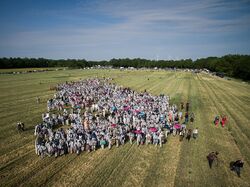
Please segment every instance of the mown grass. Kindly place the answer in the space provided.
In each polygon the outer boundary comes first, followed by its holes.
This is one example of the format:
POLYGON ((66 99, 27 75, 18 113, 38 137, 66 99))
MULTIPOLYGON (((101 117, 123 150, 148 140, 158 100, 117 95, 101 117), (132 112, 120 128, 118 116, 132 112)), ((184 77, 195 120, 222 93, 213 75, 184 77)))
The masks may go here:
POLYGON ((250 186, 249 169, 250 157, 249 123, 250 103, 250 86, 238 81, 222 79, 203 74, 196 74, 181 72, 151 71, 152 70, 136 71, 104 70, 68 70, 48 72, 12 75, 0 75, 0 154, 0 186, 104 186, 234 186, 250 186), (69 155, 56 158, 47 158, 41 159, 34 153, 34 127, 41 119, 41 114, 46 111, 46 102, 48 98, 52 97, 54 92, 49 88, 61 82, 72 81, 93 77, 112 77, 114 82, 125 87, 129 87, 140 92, 146 90, 153 94, 166 94, 171 96, 171 102, 179 105, 181 101, 191 103, 191 111, 195 113, 195 124, 188 124, 188 128, 199 128, 199 138, 195 140, 179 142, 179 137, 170 137, 167 143, 162 148, 151 146, 140 146, 127 144, 122 147, 102 150, 90 153, 84 153, 79 156, 69 155), (229 162, 242 157, 246 162, 240 179, 229 168, 229 162), (218 166, 211 169, 208 168, 206 157, 208 153, 215 150, 220 152, 220 161, 218 166), (229 122, 225 128, 212 126, 212 121, 216 114, 225 114, 229 116, 229 122), (26 124, 27 131, 20 134, 16 132, 15 123, 20 120, 26 124), (42 99, 41 105, 36 103, 37 95, 42 99))
POLYGON ((62 67, 58 68, 54 67, 50 67, 46 68, 23 68, 9 69, 0 69, 0 73, 9 72, 21 72, 32 71, 36 70, 38 71, 41 70, 39 71, 44 70, 56 70, 61 69, 61 70, 65 68, 62 67))

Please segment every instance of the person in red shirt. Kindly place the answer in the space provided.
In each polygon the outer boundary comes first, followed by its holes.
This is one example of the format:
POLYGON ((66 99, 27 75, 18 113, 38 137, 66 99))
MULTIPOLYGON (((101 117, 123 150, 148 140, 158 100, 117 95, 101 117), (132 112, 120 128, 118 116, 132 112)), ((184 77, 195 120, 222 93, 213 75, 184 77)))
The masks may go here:
POLYGON ((219 120, 219 116, 216 116, 214 120, 215 127, 216 126, 218 126, 219 120))
POLYGON ((221 124, 223 128, 224 127, 227 120, 227 117, 224 115, 221 120, 221 124))

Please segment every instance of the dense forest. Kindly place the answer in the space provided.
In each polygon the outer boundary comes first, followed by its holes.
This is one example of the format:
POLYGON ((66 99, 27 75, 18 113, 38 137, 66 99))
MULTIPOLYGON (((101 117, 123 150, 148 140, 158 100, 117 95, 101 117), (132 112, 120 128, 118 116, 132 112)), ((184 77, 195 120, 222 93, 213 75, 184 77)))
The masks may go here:
POLYGON ((74 59, 66 59, 56 60, 40 58, 0 58, 0 68, 4 69, 9 68, 19 68, 42 67, 61 67, 78 68, 91 67, 96 65, 107 66, 111 66, 115 68, 122 67, 128 67, 143 68, 141 67, 151 68, 155 67, 162 68, 178 68, 201 69, 205 68, 214 72, 219 72, 223 73, 228 76, 239 78, 246 80, 250 80, 250 55, 227 55, 222 57, 215 57, 201 58, 194 61, 192 59, 172 60, 159 60, 159 61, 143 59, 138 58, 132 59, 124 58, 126 59, 112 59, 108 61, 89 61, 82 59, 78 60, 74 59))

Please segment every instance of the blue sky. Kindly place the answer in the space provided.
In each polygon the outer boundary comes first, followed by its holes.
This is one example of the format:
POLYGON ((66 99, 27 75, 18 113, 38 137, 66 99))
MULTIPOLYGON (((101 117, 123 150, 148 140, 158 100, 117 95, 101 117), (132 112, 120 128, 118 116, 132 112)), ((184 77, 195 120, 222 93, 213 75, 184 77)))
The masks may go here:
POLYGON ((161 0, 61 0, 0 0, 0 57, 40 57, 56 59, 65 58, 84 58, 88 60, 108 60, 112 58, 130 58, 165 59, 198 58, 210 56, 220 56, 228 54, 250 54, 250 0, 225 0, 227 1, 215 0, 192 1, 184 0, 179 1, 161 0))

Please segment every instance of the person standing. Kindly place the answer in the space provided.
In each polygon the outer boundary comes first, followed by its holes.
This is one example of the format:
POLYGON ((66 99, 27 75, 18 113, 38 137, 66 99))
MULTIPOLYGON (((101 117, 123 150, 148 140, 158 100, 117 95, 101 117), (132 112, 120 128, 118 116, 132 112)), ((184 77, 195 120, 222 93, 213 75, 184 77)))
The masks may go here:
POLYGON ((20 132, 25 130, 24 125, 24 123, 22 122, 18 122, 17 125, 17 130, 20 132))
POLYGON ((188 130, 186 138, 188 141, 189 142, 191 138, 192 134, 192 129, 188 129, 188 130))
POLYGON ((198 136, 198 128, 195 128, 193 131, 193 137, 195 140, 198 136))
POLYGON ((181 110, 185 109, 184 108, 184 104, 185 103, 181 102, 181 110))
POLYGON ((210 169, 212 168, 212 165, 215 160, 219 161, 218 160, 218 156, 216 155, 220 154, 216 151, 217 152, 212 152, 207 155, 207 157, 210 169))
POLYGON ((179 138, 180 143, 183 139, 185 135, 182 129, 179 134, 180 137, 179 138))
POLYGON ((223 117, 222 115, 221 122, 222 127, 224 127, 227 120, 227 118, 225 115, 223 117))
POLYGON ((185 114, 185 124, 187 124, 189 120, 189 115, 187 111, 185 114))
POLYGON ((36 98, 37 104, 40 104, 40 97, 37 96, 36 98))
POLYGON ((216 126, 218 126, 219 122, 219 116, 217 115, 214 120, 215 127, 216 126))
POLYGON ((182 111, 180 111, 178 115, 179 115, 180 120, 184 119, 183 118, 182 111))
POLYGON ((187 102, 186 105, 186 112, 190 111, 189 110, 189 102, 187 102))
POLYGON ((194 121, 194 119, 195 117, 193 111, 190 116, 190 121, 192 125, 194 121))

